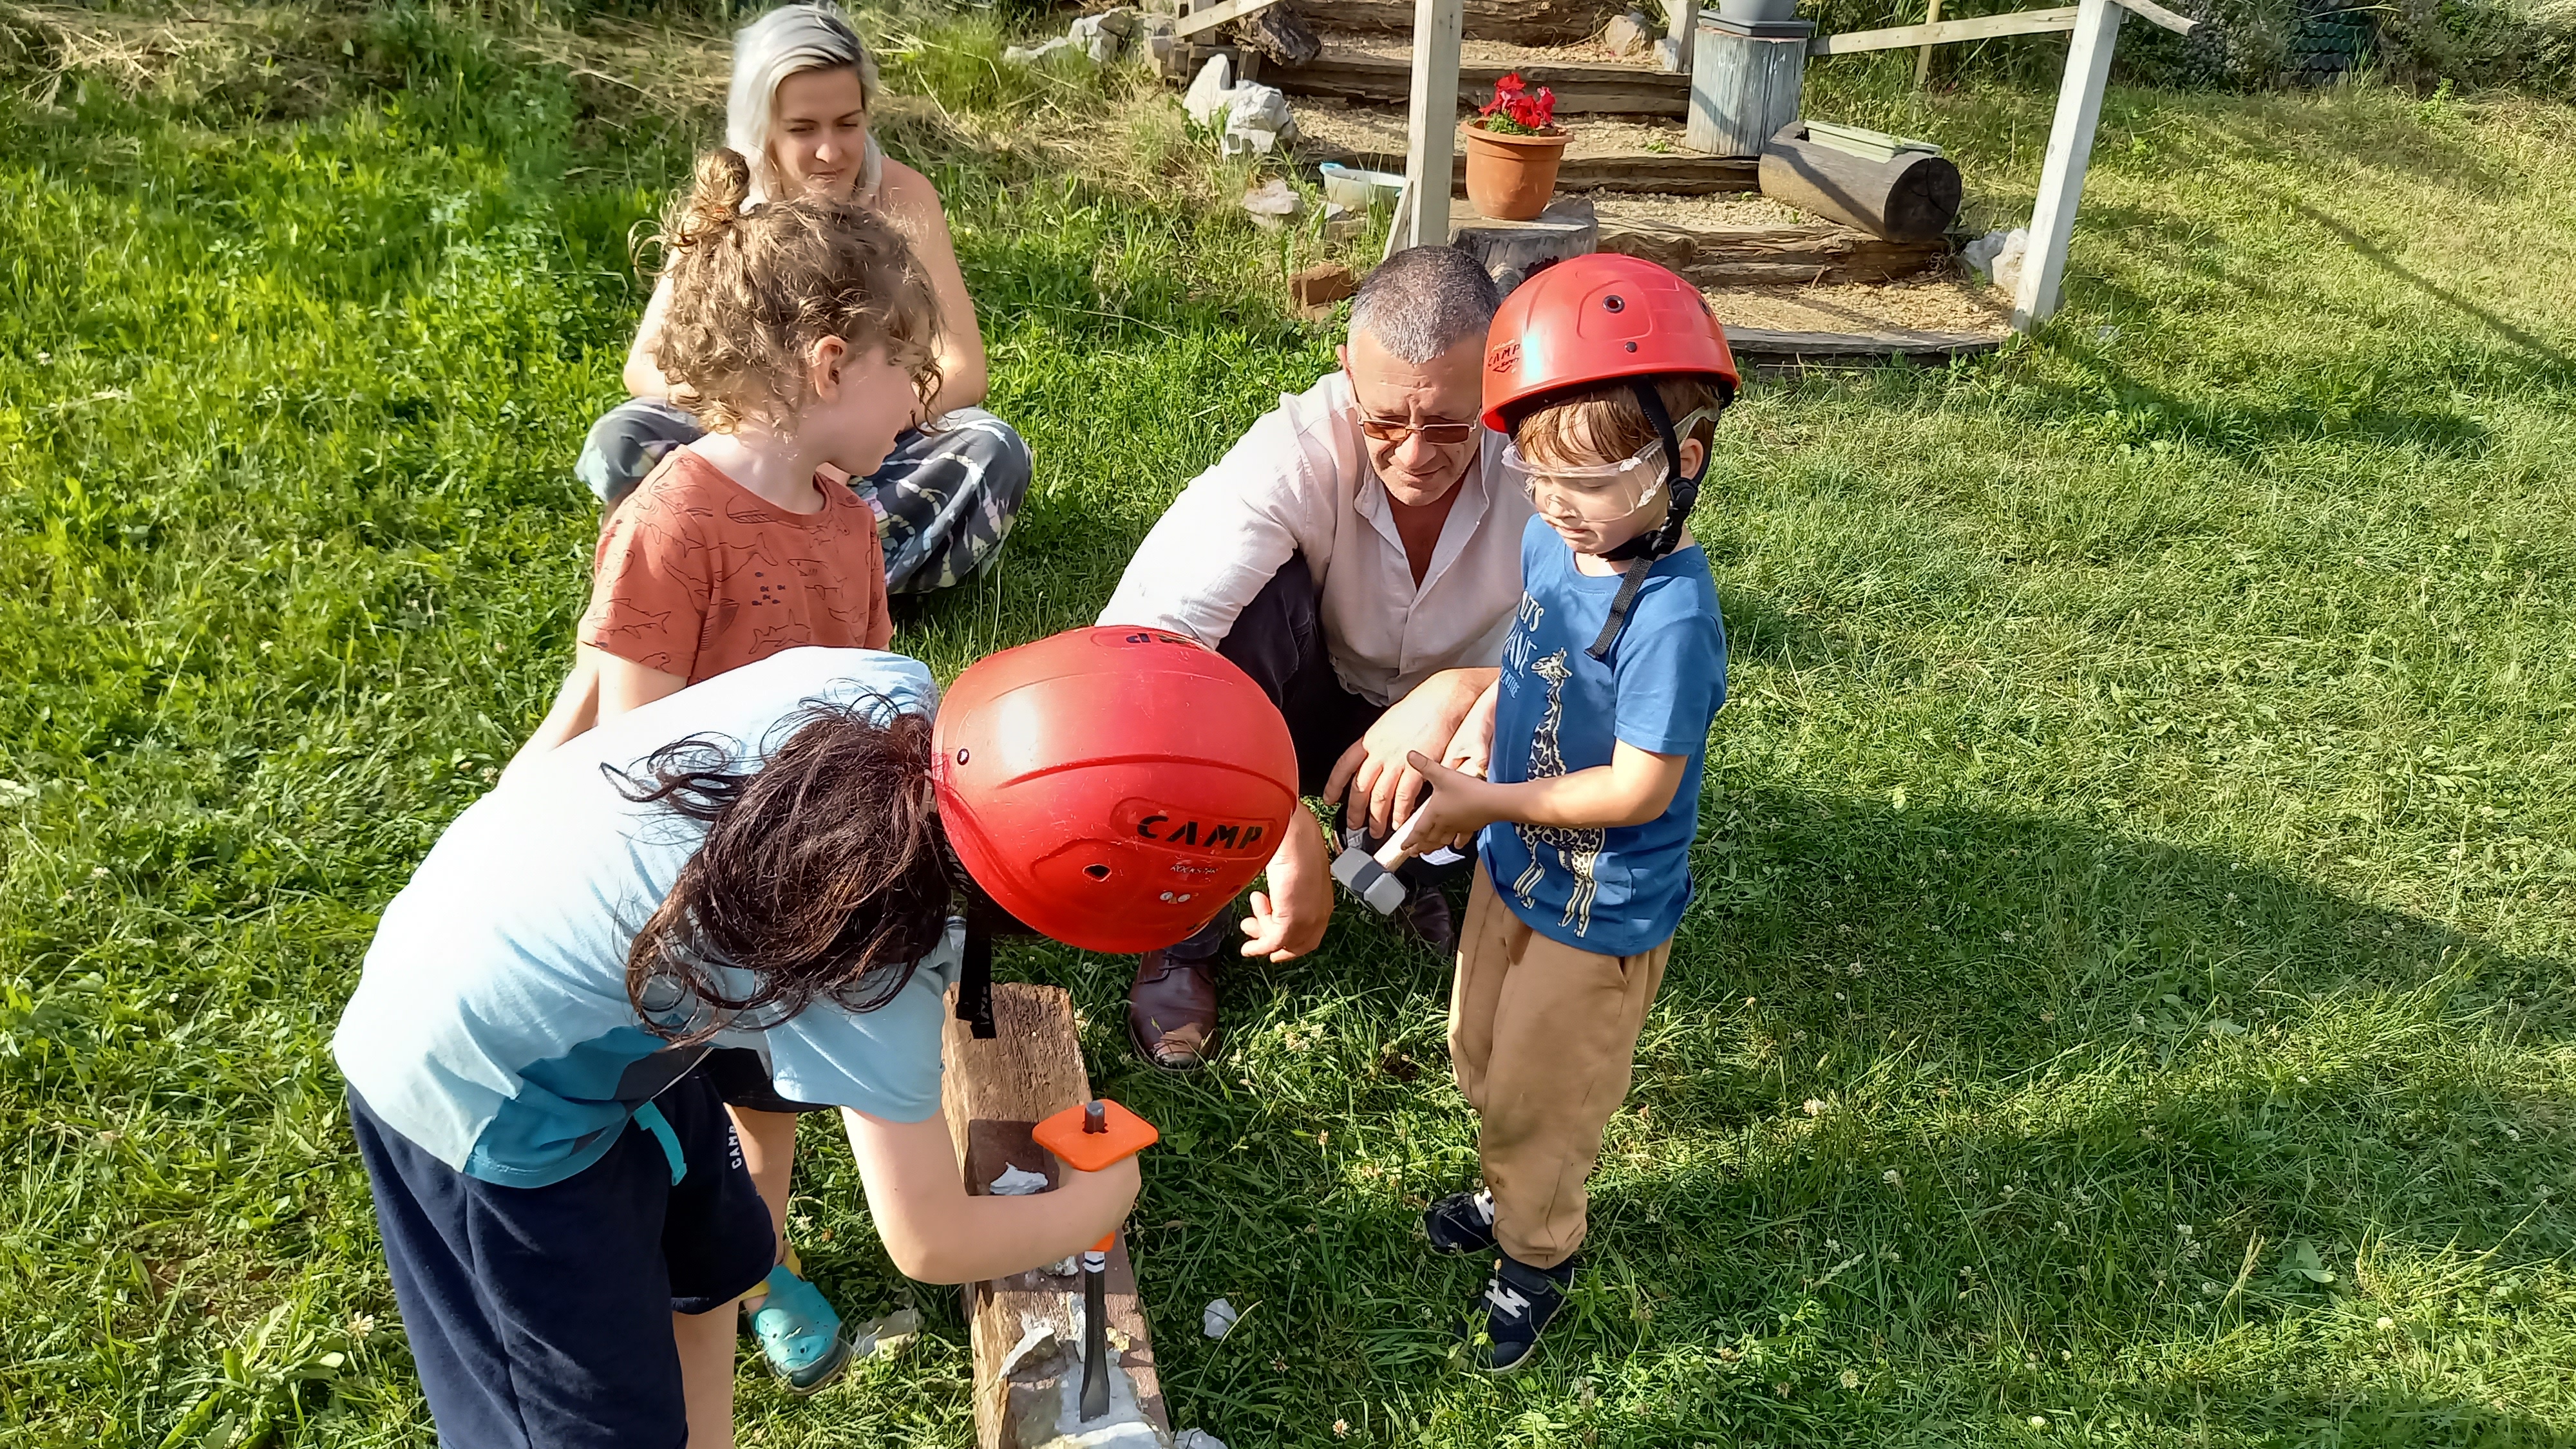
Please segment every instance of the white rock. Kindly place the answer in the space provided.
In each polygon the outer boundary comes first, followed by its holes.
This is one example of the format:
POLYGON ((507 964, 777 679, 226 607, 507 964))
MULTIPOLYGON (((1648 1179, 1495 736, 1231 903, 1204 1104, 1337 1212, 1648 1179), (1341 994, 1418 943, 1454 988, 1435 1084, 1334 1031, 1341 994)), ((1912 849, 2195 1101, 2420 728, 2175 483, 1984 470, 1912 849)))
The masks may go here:
POLYGON ((1680 43, 1669 36, 1655 42, 1654 50, 1658 67, 1666 73, 1680 73, 1684 68, 1680 43))
POLYGON ((1644 12, 1632 9, 1610 22, 1603 36, 1603 44, 1614 53, 1623 56, 1633 55, 1648 49, 1656 39, 1662 38, 1662 27, 1657 26, 1644 12))
POLYGON ((1210 1340, 1223 1340, 1242 1315, 1225 1299, 1221 1297, 1208 1303, 1203 1311, 1203 1335, 1210 1340))
POLYGON ((1180 1431, 1173 1440, 1173 1449, 1229 1449, 1225 1442, 1203 1429, 1191 1428, 1180 1431))
POLYGON ((1071 36, 1053 38, 1035 47, 1010 46, 1004 51, 1003 60, 1009 64, 1028 66, 1042 65, 1077 44, 1071 36))
POLYGON ((1226 104, 1226 97, 1233 85, 1231 63, 1227 56, 1219 54, 1211 57, 1198 73, 1185 93, 1184 108, 1191 120, 1199 125, 1212 125, 1215 113, 1226 104))
POLYGON ((1085 50, 1095 63, 1107 63, 1116 57, 1125 36, 1133 27, 1133 11, 1114 10, 1107 12, 1077 17, 1071 24, 1067 39, 1085 50))
POLYGON ((1037 1194, 1047 1190, 1047 1179, 1043 1174, 1024 1170, 1012 1165, 1006 1165, 1005 1171, 994 1179, 987 1189, 991 1195, 1016 1196, 1037 1194))
POLYGON ((1266 229, 1275 229, 1300 210, 1301 200, 1284 179, 1273 177, 1260 187, 1249 190, 1244 194, 1241 204, 1254 221, 1266 229))

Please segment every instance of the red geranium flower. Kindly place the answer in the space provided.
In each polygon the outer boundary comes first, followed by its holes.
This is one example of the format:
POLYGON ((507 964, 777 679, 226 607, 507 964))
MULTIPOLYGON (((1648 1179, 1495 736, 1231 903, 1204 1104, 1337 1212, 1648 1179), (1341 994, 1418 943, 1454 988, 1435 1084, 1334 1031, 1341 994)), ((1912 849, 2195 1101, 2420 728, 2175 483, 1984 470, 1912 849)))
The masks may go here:
POLYGON ((1483 129, 1508 134, 1538 134, 1552 128, 1555 98, 1550 88, 1541 85, 1533 94, 1518 72, 1510 72, 1497 79, 1493 101, 1478 110, 1483 129))

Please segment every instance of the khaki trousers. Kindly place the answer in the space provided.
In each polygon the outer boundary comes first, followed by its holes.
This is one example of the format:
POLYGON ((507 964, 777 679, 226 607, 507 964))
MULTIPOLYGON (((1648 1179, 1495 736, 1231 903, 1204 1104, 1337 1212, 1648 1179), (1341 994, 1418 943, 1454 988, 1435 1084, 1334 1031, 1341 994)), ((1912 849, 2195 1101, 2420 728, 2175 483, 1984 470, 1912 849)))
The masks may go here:
POLYGON ((1448 1034, 1455 1078, 1480 1118, 1479 1150, 1485 1183, 1494 1195, 1496 1236, 1509 1256, 1534 1267, 1554 1267, 1575 1253, 1586 1233, 1586 1180, 1597 1158, 1603 1131, 1630 1086, 1634 1048, 1670 952, 1670 939, 1647 952, 1622 958, 1582 951, 1539 934, 1511 913, 1480 863, 1462 927, 1448 1034))

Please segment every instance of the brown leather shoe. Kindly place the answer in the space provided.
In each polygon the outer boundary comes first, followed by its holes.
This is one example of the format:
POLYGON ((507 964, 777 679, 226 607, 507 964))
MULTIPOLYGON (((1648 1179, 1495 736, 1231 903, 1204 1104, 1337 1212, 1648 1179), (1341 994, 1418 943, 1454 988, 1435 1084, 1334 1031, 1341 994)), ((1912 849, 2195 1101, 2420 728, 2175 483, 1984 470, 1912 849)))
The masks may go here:
POLYGON ((1444 893, 1436 885, 1424 884, 1415 887, 1396 917, 1398 928, 1440 954, 1454 952, 1457 944, 1454 913, 1444 893))
POLYGON ((1166 949, 1144 953, 1130 992, 1128 1022, 1131 1041, 1149 1064, 1166 1071, 1185 1072, 1200 1070, 1214 1056, 1218 1022, 1215 962, 1179 959, 1166 949))

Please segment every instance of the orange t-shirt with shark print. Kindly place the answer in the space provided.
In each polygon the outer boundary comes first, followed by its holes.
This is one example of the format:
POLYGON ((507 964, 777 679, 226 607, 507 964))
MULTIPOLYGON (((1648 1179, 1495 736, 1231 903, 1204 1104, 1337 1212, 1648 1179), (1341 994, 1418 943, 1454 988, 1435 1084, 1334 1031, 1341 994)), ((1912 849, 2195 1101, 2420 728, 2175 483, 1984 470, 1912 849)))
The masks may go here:
POLYGON ((683 677, 690 685, 793 646, 886 648, 892 639, 883 557, 873 509, 845 486, 816 479, 825 506, 813 513, 795 514, 771 506, 686 447, 674 450, 610 517, 597 547, 592 597, 578 628, 580 641, 643 666, 683 677))

